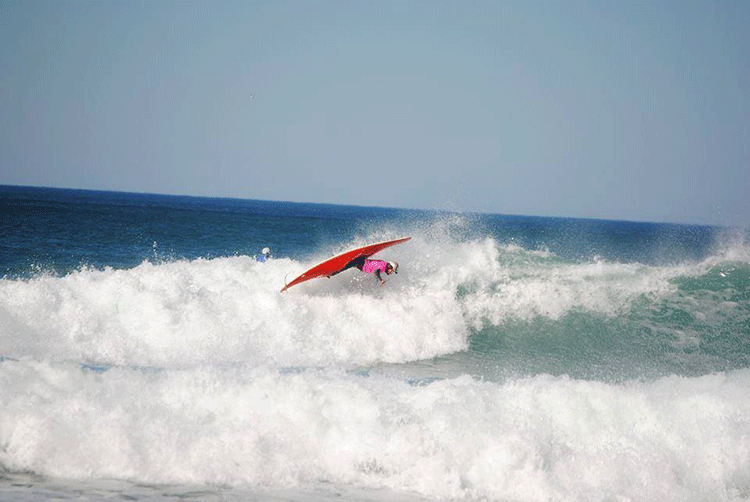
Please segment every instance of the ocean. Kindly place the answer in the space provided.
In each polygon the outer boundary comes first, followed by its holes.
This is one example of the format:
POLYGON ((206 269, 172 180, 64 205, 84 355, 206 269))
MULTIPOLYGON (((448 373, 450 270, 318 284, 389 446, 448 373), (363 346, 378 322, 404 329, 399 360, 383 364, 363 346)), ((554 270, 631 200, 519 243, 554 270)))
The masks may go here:
POLYGON ((750 499, 750 232, 746 229, 652 223, 479 214, 1 186, 0 203, 0 500, 279 501, 730 501, 750 499), (328 257, 367 243, 408 236, 413 239, 375 255, 401 264, 383 287, 371 276, 352 269, 329 279, 312 280, 280 293, 286 281, 328 257), (267 245, 274 255, 265 264, 254 259, 267 245))

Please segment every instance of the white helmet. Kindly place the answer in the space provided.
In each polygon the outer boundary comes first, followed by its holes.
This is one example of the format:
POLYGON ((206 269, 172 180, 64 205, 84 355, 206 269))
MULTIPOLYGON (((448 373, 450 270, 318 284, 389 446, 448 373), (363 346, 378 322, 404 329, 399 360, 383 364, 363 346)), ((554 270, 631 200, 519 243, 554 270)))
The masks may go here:
POLYGON ((390 261, 392 262, 388 262, 389 264, 392 268, 394 272, 394 273, 398 273, 398 263, 394 261, 390 261))
POLYGON ((270 255, 271 251, 270 252, 270 248, 266 247, 265 246, 262 250, 262 254, 265 255, 270 255))

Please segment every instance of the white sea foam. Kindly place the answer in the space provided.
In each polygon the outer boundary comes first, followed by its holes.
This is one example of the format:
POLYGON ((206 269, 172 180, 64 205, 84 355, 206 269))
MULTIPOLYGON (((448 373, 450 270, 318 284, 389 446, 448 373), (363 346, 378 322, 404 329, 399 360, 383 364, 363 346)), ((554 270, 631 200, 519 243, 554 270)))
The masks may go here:
MULTIPOLYGON (((249 487, 272 492, 319 483, 414 494, 434 499, 528 500, 739 500, 750 496, 750 369, 693 378, 669 377, 646 382, 612 384, 543 375, 489 382, 463 376, 412 386, 395 371, 368 371, 360 366, 417 361, 465 350, 474 327, 539 317, 554 321, 573 311, 619 317, 641 299, 670 298, 674 306, 703 296, 677 296, 675 278, 705 275, 722 260, 714 257, 699 263, 665 267, 595 261, 575 264, 544 250, 531 251, 490 238, 456 238, 453 220, 416 232, 410 242, 380 253, 402 264, 383 288, 371 277, 352 269, 329 280, 313 280, 279 294, 285 279, 344 249, 328 249, 301 261, 281 258, 262 264, 244 256, 142 264, 129 270, 83 269, 61 277, 42 275, 26 280, 0 279, 0 418, 0 468, 82 480, 106 478, 148 483, 249 487)), ((715 302, 706 294, 708 304, 692 310, 705 323, 739 309, 722 295, 715 302)), ((392 235, 364 236, 363 242, 392 235)))
POLYGON ((426 296, 395 276, 384 289, 369 277, 359 277, 351 270, 333 280, 307 284, 282 295, 278 292, 288 271, 307 266, 284 259, 262 264, 243 256, 209 260, 182 261, 155 265, 147 262, 131 270, 81 270, 62 277, 45 276, 23 281, 0 280, 0 354, 113 364, 169 365, 211 361, 282 365, 362 364, 381 360, 395 362, 424 358, 465 348, 467 334, 461 311, 450 290, 426 296))
POLYGON ((134 479, 144 483, 188 483, 258 487, 272 490, 322 482, 419 494, 434 499, 529 500, 738 500, 750 494, 750 369, 696 378, 668 377, 648 383, 608 384, 540 376, 497 384, 461 377, 416 387, 392 378, 359 376, 334 370, 287 372, 239 367, 202 367, 157 371, 135 368, 113 368, 102 372, 85 370, 74 364, 6 360, 0 364, 0 463, 7 468, 72 479, 134 479))
POLYGON ((240 362, 254 365, 288 366, 365 365, 380 362, 396 363, 424 359, 465 349, 472 329, 513 319, 528 320, 539 316, 554 320, 576 310, 614 316, 625 313, 639 297, 657 298, 675 292, 674 277, 706 272, 708 264, 661 267, 600 261, 585 263, 566 262, 545 251, 530 251, 489 238, 456 242, 446 231, 431 229, 416 235, 409 243, 381 252, 402 262, 398 275, 390 276, 383 288, 371 277, 352 269, 332 278, 309 281, 280 294, 284 282, 338 250, 329 250, 302 262, 283 258, 263 264, 244 256, 153 264, 147 261, 130 270, 83 269, 61 277, 45 275, 26 280, 0 279, 0 355, 104 364, 174 366, 197 363, 240 362))

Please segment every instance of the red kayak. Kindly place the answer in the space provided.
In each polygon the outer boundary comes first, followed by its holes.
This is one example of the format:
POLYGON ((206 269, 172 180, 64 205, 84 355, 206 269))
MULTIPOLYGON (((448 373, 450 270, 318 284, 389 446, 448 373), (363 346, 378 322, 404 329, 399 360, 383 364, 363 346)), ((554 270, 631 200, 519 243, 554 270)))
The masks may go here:
POLYGON ((284 286, 280 291, 283 292, 295 285, 314 278, 329 277, 342 271, 352 260, 362 257, 366 258, 373 255, 379 251, 386 248, 409 240, 412 237, 408 237, 399 239, 372 244, 349 251, 335 256, 311 268, 284 286))

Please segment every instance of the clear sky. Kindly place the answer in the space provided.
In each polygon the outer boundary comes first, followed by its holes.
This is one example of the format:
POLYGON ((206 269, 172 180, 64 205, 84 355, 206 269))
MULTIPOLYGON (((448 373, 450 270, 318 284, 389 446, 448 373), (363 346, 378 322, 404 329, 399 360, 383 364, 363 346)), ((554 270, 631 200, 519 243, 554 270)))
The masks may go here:
POLYGON ((394 1, 38 1, 0 0, 0 184, 27 185, 531 215, 582 217, 750 226, 750 1, 726 1, 394 1))

